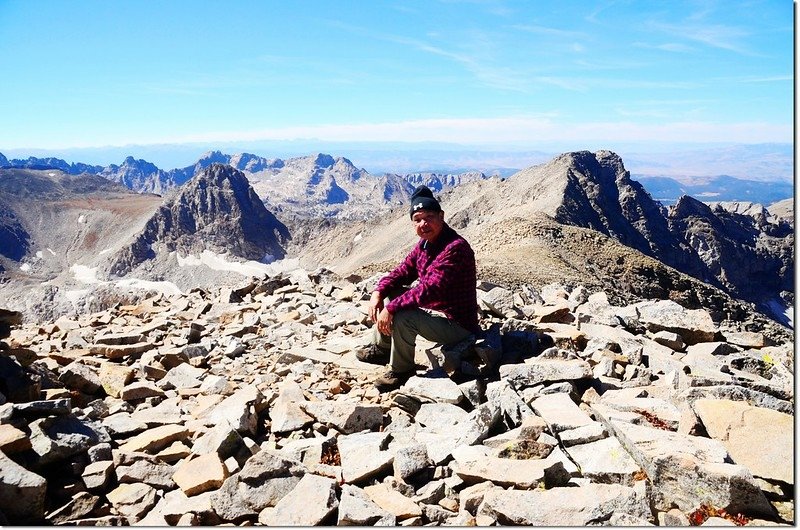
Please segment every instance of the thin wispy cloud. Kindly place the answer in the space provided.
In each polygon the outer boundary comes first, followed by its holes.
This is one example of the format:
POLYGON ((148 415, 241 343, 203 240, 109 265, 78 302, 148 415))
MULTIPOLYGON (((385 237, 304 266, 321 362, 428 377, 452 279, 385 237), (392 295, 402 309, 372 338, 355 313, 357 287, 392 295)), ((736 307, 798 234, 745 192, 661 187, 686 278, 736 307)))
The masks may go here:
POLYGON ((585 16, 584 18, 587 22, 596 23, 594 24, 600 23, 599 17, 601 13, 607 10, 611 9, 620 3, 619 1, 613 0, 608 2, 602 3, 585 16))
POLYGON ((621 60, 617 59, 605 58, 590 59, 582 58, 572 62, 572 65, 579 67, 581 70, 590 71, 622 71, 636 69, 646 64, 641 61, 621 60))
POLYGON ((510 27, 517 30, 540 35, 557 37, 567 39, 585 39, 590 37, 586 32, 566 30, 538 25, 514 25, 510 27))
POLYGON ((476 56, 460 52, 454 52, 420 40, 397 36, 385 35, 381 38, 400 44, 410 46, 420 51, 448 59, 460 65, 473 75, 477 81, 490 87, 504 90, 525 91, 529 85, 521 78, 516 70, 503 66, 498 66, 476 56))
POLYGON ((643 42, 634 42, 632 46, 642 49, 651 49, 674 53, 679 53, 686 54, 695 51, 695 48, 684 43, 671 42, 659 44, 654 44, 643 42))
POLYGON ((674 38, 684 39, 703 44, 714 48, 726 50, 745 55, 756 55, 748 47, 745 41, 750 33, 742 28, 715 24, 670 24, 652 21, 648 26, 653 30, 668 34, 674 38))
POLYGON ((739 78, 738 81, 744 83, 773 83, 780 82, 793 81, 794 77, 790 75, 784 76, 776 76, 754 77, 749 77, 739 78))
MULTIPOLYGON (((515 69, 500 65, 486 56, 486 51, 471 53, 461 50, 446 49, 440 44, 434 44, 426 40, 394 34, 377 32, 340 21, 330 21, 331 25, 360 36, 378 41, 402 45, 421 52, 447 59, 459 65, 472 75, 476 81, 488 87, 497 89, 524 92, 527 88, 527 84, 515 69)), ((480 33, 472 32, 470 36, 470 41, 476 48, 481 48, 480 44, 474 44, 483 37, 487 43, 492 39, 485 39, 480 33)), ((426 35, 431 38, 441 37, 442 33, 430 32, 426 35)))

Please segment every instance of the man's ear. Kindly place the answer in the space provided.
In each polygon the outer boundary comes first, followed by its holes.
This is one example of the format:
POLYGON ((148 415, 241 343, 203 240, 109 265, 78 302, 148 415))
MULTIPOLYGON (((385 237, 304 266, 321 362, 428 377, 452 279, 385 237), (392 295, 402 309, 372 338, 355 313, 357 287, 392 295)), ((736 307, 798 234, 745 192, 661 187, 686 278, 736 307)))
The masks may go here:
POLYGON ((440 211, 439 214, 440 214, 440 218, 443 222, 444 220, 444 211, 440 211))

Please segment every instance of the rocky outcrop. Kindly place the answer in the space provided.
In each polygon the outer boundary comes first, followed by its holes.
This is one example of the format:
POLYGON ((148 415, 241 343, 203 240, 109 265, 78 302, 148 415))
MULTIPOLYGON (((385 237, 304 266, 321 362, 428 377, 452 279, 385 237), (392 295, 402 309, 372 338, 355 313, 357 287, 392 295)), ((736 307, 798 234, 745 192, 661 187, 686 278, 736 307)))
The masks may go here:
POLYGON ((363 169, 356 168, 347 158, 319 154, 289 159, 248 175, 255 191, 270 207, 277 208, 291 215, 308 218, 321 217, 354 218, 363 219, 389 210, 392 206, 406 202, 413 188, 400 177, 394 175, 374 176, 363 169))
POLYGON ((550 163, 555 166, 562 165, 565 171, 552 171, 551 178, 566 178, 567 182, 563 195, 563 200, 556 210, 554 218, 560 222, 593 229, 613 237, 622 243, 650 256, 659 256, 661 261, 696 277, 699 270, 687 250, 671 232, 659 204, 655 202, 639 183, 631 179, 619 156, 605 150, 593 154, 585 152, 563 154, 550 163))
POLYGON ((39 170, 44 169, 56 169, 71 175, 79 175, 85 173, 97 174, 104 168, 101 166, 82 163, 69 163, 62 159, 51 157, 30 157, 26 159, 8 159, 0 153, 0 167, 10 167, 14 168, 39 170))
POLYGON ((177 296, 154 295, 140 302, 42 325, 27 325, 14 318, 11 336, 0 344, 0 359, 16 369, 0 372, 0 383, 27 377, 34 393, 3 396, 0 412, 0 503, 4 524, 145 525, 482 525, 580 525, 769 524, 794 523, 793 474, 782 472, 794 459, 790 425, 794 416, 793 342, 774 344, 767 335, 721 326, 706 313, 659 300, 624 306, 611 305, 605 293, 553 284, 540 289, 508 289, 483 283, 479 291, 483 335, 475 344, 449 349, 421 340, 417 344, 418 373, 397 391, 381 394, 370 383, 383 368, 358 361, 355 354, 370 342, 366 304, 377 277, 342 279, 326 271, 298 271, 254 280, 234 290, 197 288, 177 296))
POLYGON ((771 219, 766 209, 752 205, 741 213, 731 205, 717 205, 713 208, 688 196, 683 196, 669 211, 670 226, 675 233, 680 234, 700 259, 708 276, 723 287, 735 297, 760 302, 784 292, 792 292, 794 280, 793 230, 788 223, 771 219))
POLYGON ((794 199, 789 198, 772 204, 767 209, 770 215, 775 217, 779 221, 787 222, 794 229, 794 199))
POLYGON ((19 219, 11 208, 0 197, 0 255, 15 261, 19 261, 29 252, 30 242, 30 236, 22 225, 19 219))
POLYGON ((770 214, 763 207, 752 205, 748 207, 726 203, 711 207, 688 196, 683 196, 667 211, 654 201, 639 183, 630 179, 630 175, 617 155, 606 150, 595 153, 581 152, 564 154, 545 165, 535 168, 536 176, 544 180, 547 186, 563 189, 551 207, 556 220, 563 223, 590 228, 610 236, 622 243, 696 278, 720 287, 735 297, 757 303, 762 303, 778 298, 781 292, 790 292, 793 279, 793 229, 770 214))
POLYGON ((128 156, 120 166, 112 164, 102 169, 99 175, 107 179, 121 184, 134 191, 141 193, 147 193, 164 194, 176 185, 173 175, 170 175, 149 162, 128 156))
POLYGON ((452 188, 468 182, 484 180, 488 178, 484 173, 477 171, 472 171, 456 174, 427 172, 413 173, 402 175, 402 178, 408 182, 414 188, 421 185, 425 185, 435 192, 440 192, 448 188, 452 188))
POLYGON ((159 208, 133 242, 116 254, 110 263, 110 273, 117 275, 124 275, 143 262, 154 257, 157 251, 192 253, 199 253, 206 249, 258 261, 270 261, 283 257, 284 253, 281 245, 289 236, 287 228, 268 211, 250 186, 244 174, 228 166, 215 163, 181 188, 178 194, 159 208))

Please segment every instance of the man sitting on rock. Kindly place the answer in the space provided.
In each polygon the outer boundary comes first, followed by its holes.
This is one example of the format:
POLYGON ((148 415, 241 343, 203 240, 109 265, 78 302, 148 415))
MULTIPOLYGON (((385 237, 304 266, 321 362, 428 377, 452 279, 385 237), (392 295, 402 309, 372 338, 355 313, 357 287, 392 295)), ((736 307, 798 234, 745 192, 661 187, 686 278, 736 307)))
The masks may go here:
POLYGON ((369 316, 376 323, 372 349, 358 354, 361 361, 384 363, 388 357, 390 369, 375 381, 376 388, 383 392, 400 388, 415 372, 415 342, 418 335, 433 342, 450 345, 475 337, 479 332, 476 286, 476 265, 474 253, 468 242, 445 223, 443 211, 430 189, 420 185, 412 195, 410 213, 412 222, 420 241, 395 269, 380 280, 372 293, 369 305, 369 316), (407 289, 416 280, 417 284, 407 289))

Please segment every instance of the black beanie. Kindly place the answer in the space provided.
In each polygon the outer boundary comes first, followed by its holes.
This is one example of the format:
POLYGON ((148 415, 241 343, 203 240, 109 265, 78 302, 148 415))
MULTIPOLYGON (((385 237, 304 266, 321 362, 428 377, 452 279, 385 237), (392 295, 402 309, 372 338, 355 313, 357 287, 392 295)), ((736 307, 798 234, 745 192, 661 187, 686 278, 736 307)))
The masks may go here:
POLYGON ((442 210, 439 202, 435 199, 431 190, 427 186, 421 185, 416 188, 412 194, 411 199, 410 216, 412 219, 415 212, 421 210, 426 210, 438 212, 442 210))

